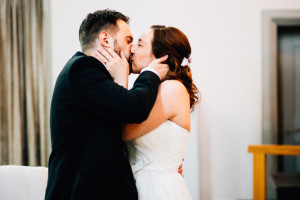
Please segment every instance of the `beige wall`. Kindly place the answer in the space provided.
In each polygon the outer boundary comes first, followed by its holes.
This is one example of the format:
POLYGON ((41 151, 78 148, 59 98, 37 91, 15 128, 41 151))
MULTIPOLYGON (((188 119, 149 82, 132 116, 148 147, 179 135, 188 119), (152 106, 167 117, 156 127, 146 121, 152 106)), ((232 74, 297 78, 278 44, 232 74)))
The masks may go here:
POLYGON ((193 126, 188 149, 184 162, 185 178, 194 199, 208 200, 213 199, 231 200, 238 199, 252 199, 252 156, 246 152, 248 144, 256 144, 261 142, 262 134, 262 43, 261 10, 279 10, 300 9, 300 1, 296 0, 165 0, 140 1, 136 0, 125 1, 75 0, 51 0, 51 23, 52 67, 53 83, 65 63, 76 51, 80 49, 78 39, 78 29, 81 22, 87 13, 98 9, 113 8, 131 17, 131 30, 136 38, 152 24, 163 24, 180 28, 189 37, 192 47, 192 70, 195 81, 202 94, 202 100, 193 119, 193 126))

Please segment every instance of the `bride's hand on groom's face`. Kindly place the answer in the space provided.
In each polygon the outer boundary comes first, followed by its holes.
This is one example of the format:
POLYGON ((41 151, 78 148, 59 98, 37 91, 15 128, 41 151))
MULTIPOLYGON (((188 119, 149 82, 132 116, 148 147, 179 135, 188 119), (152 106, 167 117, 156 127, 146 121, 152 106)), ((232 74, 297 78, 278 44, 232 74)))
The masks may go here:
POLYGON ((127 88, 129 71, 129 64, 123 52, 121 52, 121 57, 113 50, 111 48, 105 47, 100 46, 95 53, 95 55, 104 65, 108 71, 111 75, 115 82, 127 88))

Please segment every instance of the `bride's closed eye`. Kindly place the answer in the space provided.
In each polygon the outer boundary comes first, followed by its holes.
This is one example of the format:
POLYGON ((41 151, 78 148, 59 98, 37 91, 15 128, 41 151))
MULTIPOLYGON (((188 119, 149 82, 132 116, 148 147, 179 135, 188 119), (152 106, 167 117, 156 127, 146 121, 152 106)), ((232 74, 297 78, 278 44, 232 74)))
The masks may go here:
POLYGON ((140 47, 144 47, 140 44, 143 43, 143 40, 141 39, 139 39, 137 43, 138 45, 136 46, 140 47))

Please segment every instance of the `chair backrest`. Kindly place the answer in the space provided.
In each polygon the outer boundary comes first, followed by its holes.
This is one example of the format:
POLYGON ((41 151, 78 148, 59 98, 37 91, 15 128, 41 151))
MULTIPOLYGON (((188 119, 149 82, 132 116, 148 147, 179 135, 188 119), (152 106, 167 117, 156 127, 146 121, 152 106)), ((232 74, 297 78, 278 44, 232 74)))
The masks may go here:
POLYGON ((249 145, 248 148, 248 152, 253 153, 253 200, 265 200, 266 198, 266 155, 296 155, 300 156, 300 146, 292 145, 249 145))
POLYGON ((0 166, 0 199, 11 200, 44 200, 45 192, 47 184, 48 172, 48 168, 44 167, 37 167, 21 166, 8 165, 4 166, 0 166))

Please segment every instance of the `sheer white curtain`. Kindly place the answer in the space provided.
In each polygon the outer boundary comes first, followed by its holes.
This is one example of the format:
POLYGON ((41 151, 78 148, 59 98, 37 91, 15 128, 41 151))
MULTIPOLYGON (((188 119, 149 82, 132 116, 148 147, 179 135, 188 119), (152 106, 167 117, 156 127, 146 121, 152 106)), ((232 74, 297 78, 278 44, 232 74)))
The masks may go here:
POLYGON ((46 166, 48 162, 48 158, 50 150, 49 115, 49 77, 47 74, 49 66, 48 63, 48 50, 46 32, 48 24, 45 23, 45 2, 42 0, 0 0, 0 86, 0 165, 29 165, 34 166, 41 165, 46 166))

